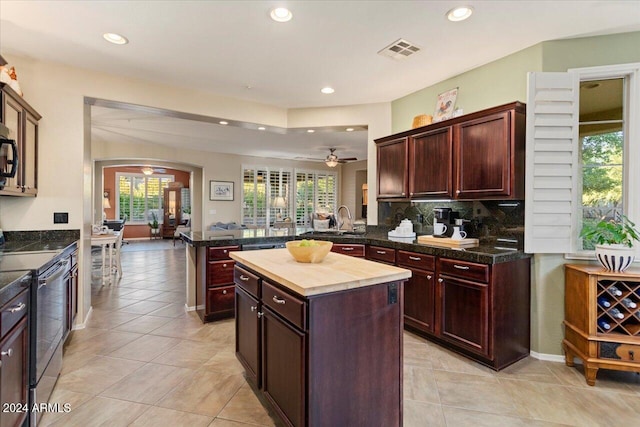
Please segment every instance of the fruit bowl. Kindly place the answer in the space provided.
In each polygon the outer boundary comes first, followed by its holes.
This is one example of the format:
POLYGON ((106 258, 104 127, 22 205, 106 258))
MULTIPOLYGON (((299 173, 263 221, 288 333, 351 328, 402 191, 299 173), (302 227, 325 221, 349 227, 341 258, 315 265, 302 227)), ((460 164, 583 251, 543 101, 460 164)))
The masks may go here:
POLYGON ((308 240, 299 240, 286 242, 286 246, 289 252, 297 262, 306 263, 318 263, 322 261, 331 250, 333 243, 328 241, 314 240, 308 240))

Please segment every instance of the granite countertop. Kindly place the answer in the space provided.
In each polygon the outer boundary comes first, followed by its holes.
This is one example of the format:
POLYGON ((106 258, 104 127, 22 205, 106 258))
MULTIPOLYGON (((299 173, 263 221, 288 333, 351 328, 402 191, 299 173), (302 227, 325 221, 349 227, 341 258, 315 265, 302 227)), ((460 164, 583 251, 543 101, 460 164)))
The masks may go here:
POLYGON ((411 276, 410 270, 340 254, 330 252, 321 263, 300 263, 295 261, 286 249, 269 249, 258 251, 238 251, 230 252, 230 257, 247 267, 289 289, 298 294, 306 297, 357 288, 406 279, 411 276))
POLYGON ((467 261, 488 264, 494 264, 531 257, 522 250, 514 248, 507 248, 492 244, 490 240, 482 240, 480 246, 469 248, 448 248, 419 244, 415 242, 401 242, 388 239, 386 230, 373 230, 363 234, 343 234, 316 232, 309 228, 297 228, 295 229, 248 229, 182 233, 183 240, 193 246, 220 246, 275 242, 279 242, 305 238, 331 241, 335 243, 356 244, 368 244, 450 258, 467 261))

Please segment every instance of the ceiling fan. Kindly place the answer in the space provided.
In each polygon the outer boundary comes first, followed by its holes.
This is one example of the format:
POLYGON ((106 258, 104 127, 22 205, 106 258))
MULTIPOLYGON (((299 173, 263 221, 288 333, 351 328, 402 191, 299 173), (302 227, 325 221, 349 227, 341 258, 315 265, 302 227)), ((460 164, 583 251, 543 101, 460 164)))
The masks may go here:
POLYGON ((143 174, 148 176, 153 174, 156 173, 165 173, 167 169, 163 168, 159 168, 147 166, 145 166, 141 168, 141 170, 143 174))
POLYGON ((358 160, 354 157, 346 158, 340 158, 335 154, 336 148, 330 148, 330 153, 325 159, 311 158, 298 158, 301 159, 317 161, 324 161, 327 166, 332 167, 336 167, 340 163, 344 163, 358 160))

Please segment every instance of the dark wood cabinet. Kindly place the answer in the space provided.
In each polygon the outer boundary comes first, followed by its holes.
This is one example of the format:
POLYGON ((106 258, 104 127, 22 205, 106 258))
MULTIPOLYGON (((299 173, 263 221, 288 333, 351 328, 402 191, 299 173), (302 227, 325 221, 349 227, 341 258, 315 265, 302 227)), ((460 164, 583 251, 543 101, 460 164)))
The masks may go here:
POLYGON ((449 198, 453 197, 453 175, 452 171, 453 163, 452 159, 453 153, 453 132, 450 126, 409 136, 409 191, 410 197, 432 197, 449 198))
POLYGON ((28 402, 28 331, 27 327, 28 297, 28 291, 25 290, 10 302, 1 308, 2 316, 2 334, 0 338, 0 403, 3 409, 0 413, 0 425, 5 426, 18 427, 24 424, 29 412, 24 410, 28 402))
POLYGON ((78 253, 77 250, 69 255, 70 263, 70 269, 66 276, 67 290, 67 306, 65 324, 65 336, 72 330, 78 310, 78 270, 77 257, 78 253))
POLYGON ((455 125, 455 178, 456 198, 461 199, 510 198, 523 198, 524 142, 524 117, 521 118, 522 124, 513 109, 455 125), (516 138, 519 144, 515 146, 516 138))
MULTIPOLYGON (((0 121, 9 128, 9 138, 16 141, 18 149, 18 167, 15 177, 7 178, 3 189, 0 189, 0 195, 25 196, 37 196, 37 176, 38 124, 41 117, 24 99, 4 83, 0 83, 0 121)), ((8 156, 13 160, 11 152, 8 156)))
POLYGON ((263 389, 264 395, 287 425, 296 426, 305 426, 306 374, 306 333, 288 324, 266 307, 263 307, 262 326, 263 382, 263 389))
POLYGON ((435 257, 428 255, 405 251, 398 251, 398 258, 397 265, 401 267, 410 269, 412 273, 412 277, 405 282, 404 297, 404 319, 405 325, 419 330, 423 332, 434 333, 435 299, 435 257))
POLYGON ((372 245, 367 245, 366 250, 366 259, 389 264, 395 264, 396 260, 396 251, 395 249, 378 246, 372 245))
POLYGON ((378 199, 404 199, 408 198, 408 141, 406 137, 402 137, 377 144, 377 195, 378 199))
POLYGON ((334 243, 331 250, 333 252, 339 253, 355 257, 365 257, 365 244, 340 244, 334 243))
POLYGON ((236 355, 246 370, 246 377, 257 384, 263 395, 286 426, 386 425, 399 427, 402 423, 401 378, 402 367, 401 352, 392 350, 402 348, 402 315, 403 287, 400 282, 386 283, 342 291, 304 297, 240 265, 236 265, 236 355))
POLYGON ((235 316, 234 315, 235 310, 234 271, 235 262, 229 256, 229 252, 239 250, 239 245, 222 247, 197 247, 196 280, 196 310, 201 319, 206 322, 235 316))
POLYGON ((525 104, 516 102, 481 111, 376 140, 378 160, 378 200, 391 200, 400 198, 433 199, 443 198, 465 200, 487 200, 524 199, 525 104), (408 148, 404 166, 399 163, 402 143, 408 148), (408 187, 408 197, 404 192, 408 187))

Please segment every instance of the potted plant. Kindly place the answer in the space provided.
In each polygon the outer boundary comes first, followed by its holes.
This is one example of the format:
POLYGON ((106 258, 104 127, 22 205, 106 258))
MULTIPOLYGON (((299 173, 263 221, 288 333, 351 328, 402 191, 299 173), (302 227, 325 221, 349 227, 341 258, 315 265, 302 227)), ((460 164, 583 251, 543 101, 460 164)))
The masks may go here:
POLYGON ((152 211, 151 213, 152 219, 152 221, 148 223, 151 229, 151 234, 154 235, 159 234, 159 226, 158 219, 156 213, 152 211))
POLYGON ((635 229, 635 224, 624 215, 621 215, 618 221, 612 220, 602 220, 595 224, 585 224, 581 232, 581 236, 591 241, 595 244, 596 257, 605 269, 615 271, 623 271, 627 269, 634 260, 635 256, 634 241, 640 241, 639 231, 635 229))

